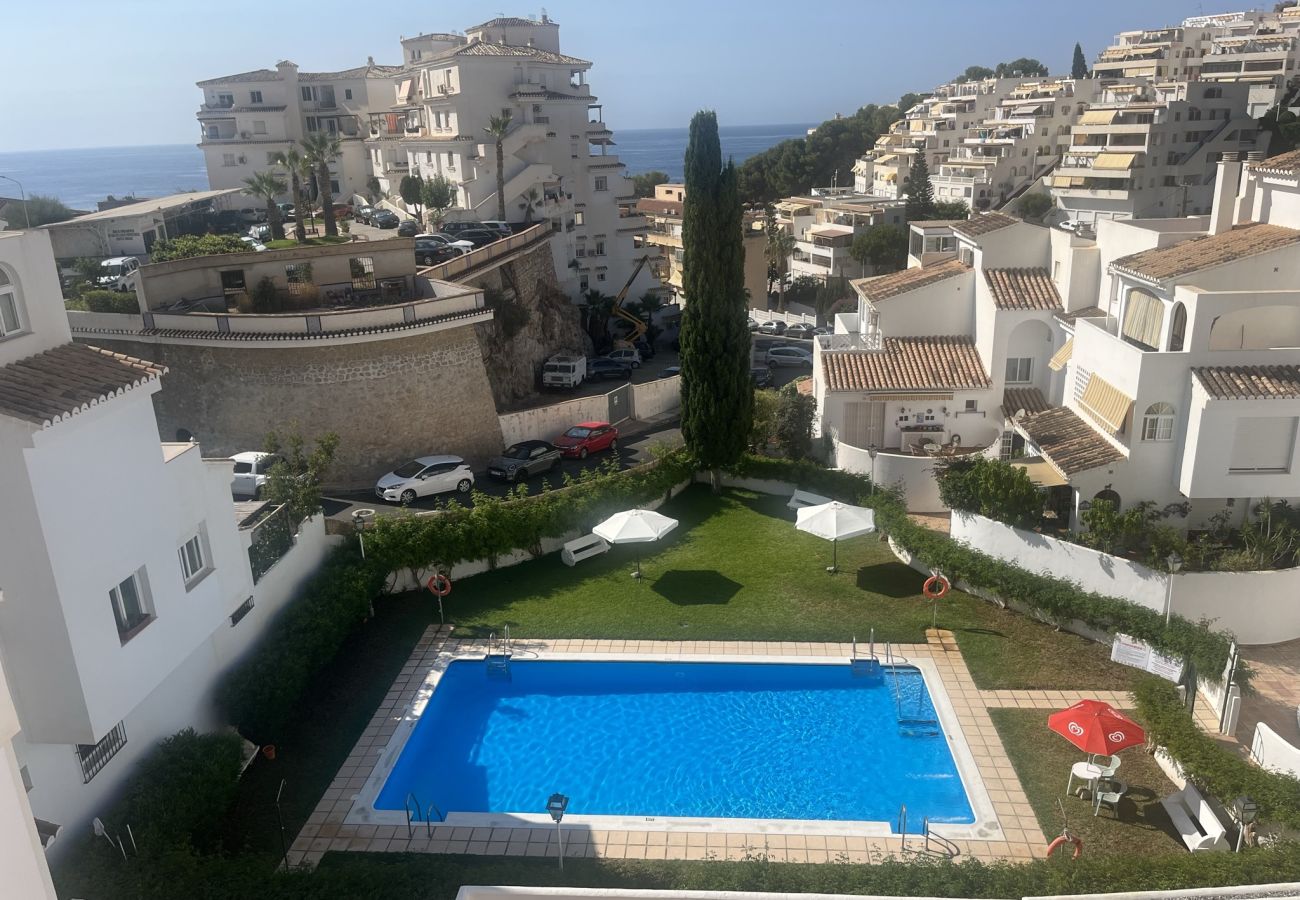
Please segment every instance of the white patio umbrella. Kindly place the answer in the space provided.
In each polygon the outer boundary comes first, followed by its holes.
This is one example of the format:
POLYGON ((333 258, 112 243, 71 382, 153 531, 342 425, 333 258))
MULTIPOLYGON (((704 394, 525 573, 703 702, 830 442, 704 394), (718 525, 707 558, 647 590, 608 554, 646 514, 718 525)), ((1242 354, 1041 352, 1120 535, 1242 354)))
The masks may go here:
POLYGON ((837 571, 837 557, 836 550, 838 541, 874 532, 874 510, 850 505, 837 501, 832 501, 824 504, 802 508, 797 511, 796 529, 832 541, 833 547, 833 564, 827 571, 837 571))
MULTIPOLYGON (((672 530, 678 525, 678 521, 651 510, 634 509, 617 513, 599 524, 593 530, 594 534, 613 544, 655 542, 672 530)), ((637 558, 637 569, 634 577, 641 578, 640 556, 638 551, 637 558)))

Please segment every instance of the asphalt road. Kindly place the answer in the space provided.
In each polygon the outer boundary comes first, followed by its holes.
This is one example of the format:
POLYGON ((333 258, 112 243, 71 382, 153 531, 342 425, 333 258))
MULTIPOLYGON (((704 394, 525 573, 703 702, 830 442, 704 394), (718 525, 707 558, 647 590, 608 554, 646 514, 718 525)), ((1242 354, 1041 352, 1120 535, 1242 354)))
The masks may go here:
MULTIPOLYGON (((627 429, 620 428, 619 450, 597 453, 584 460, 564 459, 559 470, 550 475, 535 477, 529 481, 532 491, 539 491, 544 476, 553 487, 560 485, 565 474, 576 477, 582 470, 599 468, 610 457, 616 458, 624 470, 650 460, 650 448, 655 445, 680 446, 682 439, 677 420, 654 423, 626 423, 627 429)), ((421 498, 408 507, 382 500, 370 491, 327 493, 322 499, 327 516, 343 521, 350 521, 353 510, 369 508, 380 514, 400 514, 407 511, 435 510, 452 498, 466 506, 473 506, 472 497, 453 493, 421 498)), ((475 471, 475 490, 494 497, 504 496, 514 485, 488 477, 485 471, 475 471)))

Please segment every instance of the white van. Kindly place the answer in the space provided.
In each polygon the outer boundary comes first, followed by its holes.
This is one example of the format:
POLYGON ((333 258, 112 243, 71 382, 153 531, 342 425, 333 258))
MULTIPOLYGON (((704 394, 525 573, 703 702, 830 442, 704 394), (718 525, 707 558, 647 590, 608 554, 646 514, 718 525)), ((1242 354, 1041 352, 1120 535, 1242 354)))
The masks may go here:
POLYGON ((542 380, 543 387, 550 388, 575 388, 581 385, 587 374, 587 362, 585 356, 569 356, 559 355, 549 359, 543 367, 542 380))
POLYGON ((103 260, 100 265, 100 273, 96 279, 96 286, 101 289, 113 290, 124 292, 134 290, 136 282, 136 273, 140 267, 137 259, 133 257, 118 257, 103 260))

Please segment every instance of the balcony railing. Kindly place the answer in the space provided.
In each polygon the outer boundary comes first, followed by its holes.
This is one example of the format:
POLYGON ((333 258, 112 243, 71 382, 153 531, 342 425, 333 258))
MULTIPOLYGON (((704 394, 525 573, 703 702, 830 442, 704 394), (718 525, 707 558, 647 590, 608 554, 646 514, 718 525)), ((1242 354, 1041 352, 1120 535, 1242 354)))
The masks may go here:
POLYGON ((877 330, 864 334, 859 332, 840 334, 821 335, 816 338, 822 351, 845 351, 854 350, 879 351, 883 348, 882 333, 877 330))
POLYGON ((296 527, 289 517, 289 506, 282 504, 272 509, 250 526, 252 533, 252 537, 248 552, 252 577, 254 584, 292 549, 296 527))

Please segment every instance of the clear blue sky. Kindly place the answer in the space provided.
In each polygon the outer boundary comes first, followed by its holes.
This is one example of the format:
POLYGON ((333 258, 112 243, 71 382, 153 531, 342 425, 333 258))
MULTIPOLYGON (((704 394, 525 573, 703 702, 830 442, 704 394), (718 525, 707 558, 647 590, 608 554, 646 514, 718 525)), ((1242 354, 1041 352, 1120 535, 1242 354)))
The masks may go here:
MULTIPOLYGON (((595 62, 590 78, 612 128, 684 127, 695 109, 713 107, 724 125, 815 122, 872 102, 894 102, 904 91, 923 91, 974 64, 989 65, 1023 56, 1039 57, 1054 73, 1068 71, 1073 45, 1080 41, 1090 61, 1117 31, 1174 24, 1186 16, 1243 8, 1239 1, 1207 6, 1194 0, 1090 0, 1068 4, 1053 0, 907 0, 808 0, 778 3, 767 0, 666 0, 636 4, 621 0, 548 0, 545 9, 559 25, 563 51, 595 62)), ((542 6, 413 1, 370 4, 353 0, 214 0, 202 3, 186 0, 8 0, 3 14, 6 75, 0 82, 0 151, 195 142, 198 80, 258 68, 288 57, 305 70, 333 70, 360 65, 369 54, 382 64, 400 62, 399 35, 465 28, 499 14, 535 16, 542 6)))

